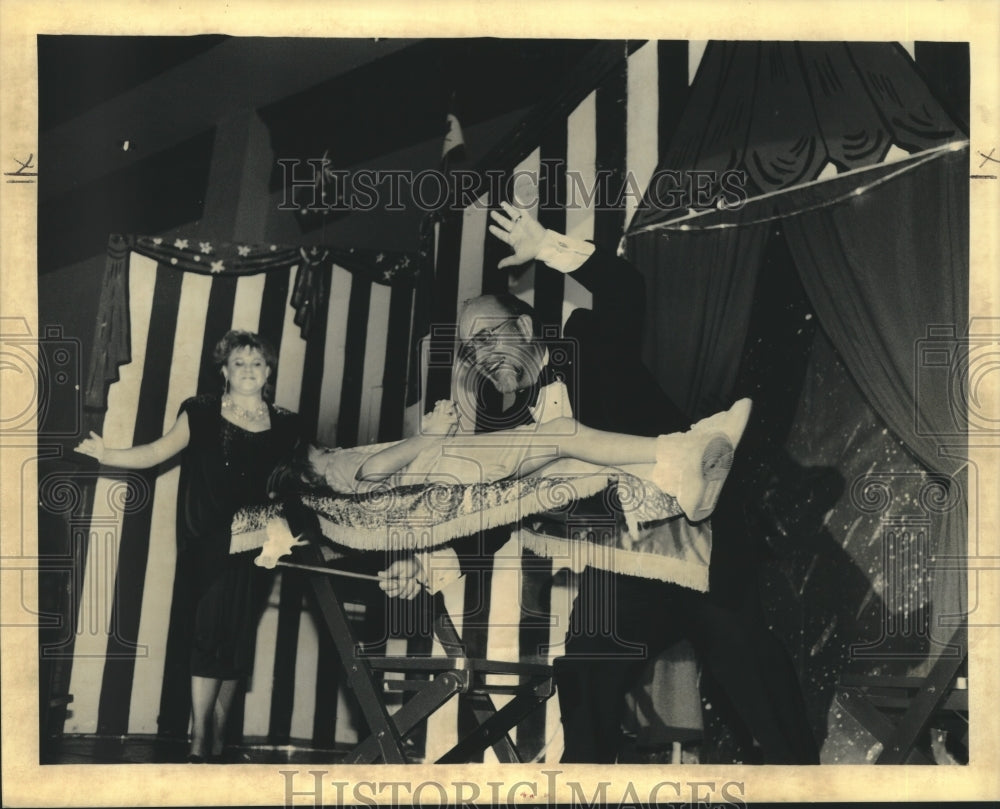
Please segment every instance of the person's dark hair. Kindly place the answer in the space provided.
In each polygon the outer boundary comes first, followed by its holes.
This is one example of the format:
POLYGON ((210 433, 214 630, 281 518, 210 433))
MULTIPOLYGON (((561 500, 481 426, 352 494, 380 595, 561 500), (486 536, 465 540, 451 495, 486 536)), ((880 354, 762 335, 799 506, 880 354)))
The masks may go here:
POLYGON ((300 439, 296 444, 291 453, 275 467, 268 480, 268 489, 271 499, 327 487, 326 479, 316 471, 309 459, 309 450, 311 443, 300 439))
POLYGON ((220 374, 233 352, 248 348, 259 351, 270 370, 270 374, 262 392, 263 398, 271 401, 274 391, 273 380, 276 376, 277 356, 276 352, 268 341, 255 333, 243 330, 230 330, 216 344, 213 351, 213 360, 220 374))

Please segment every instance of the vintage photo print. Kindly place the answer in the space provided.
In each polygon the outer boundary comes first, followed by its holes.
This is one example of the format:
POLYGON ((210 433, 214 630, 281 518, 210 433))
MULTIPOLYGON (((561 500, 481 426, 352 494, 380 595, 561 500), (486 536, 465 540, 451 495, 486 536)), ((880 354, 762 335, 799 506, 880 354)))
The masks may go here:
POLYGON ((1000 193, 997 8, 988 2, 718 2, 696 4, 266 3, 84 4, 8 2, 1 7, 3 44, 0 317, 0 465, 2 469, 2 759, 4 805, 747 805, 775 801, 946 801, 997 797, 997 452, 997 218, 1000 193))

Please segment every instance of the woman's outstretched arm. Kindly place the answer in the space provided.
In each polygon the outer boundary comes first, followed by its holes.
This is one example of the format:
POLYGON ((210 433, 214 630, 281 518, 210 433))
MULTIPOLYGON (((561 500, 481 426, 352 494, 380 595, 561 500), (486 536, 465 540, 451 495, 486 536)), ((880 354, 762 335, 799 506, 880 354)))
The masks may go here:
POLYGON ((187 413, 182 412, 172 427, 164 436, 150 443, 130 448, 118 449, 105 447, 102 437, 91 430, 89 438, 85 439, 76 447, 75 451, 94 458, 106 465, 132 469, 144 469, 152 467, 172 457, 181 451, 188 445, 190 434, 187 413))

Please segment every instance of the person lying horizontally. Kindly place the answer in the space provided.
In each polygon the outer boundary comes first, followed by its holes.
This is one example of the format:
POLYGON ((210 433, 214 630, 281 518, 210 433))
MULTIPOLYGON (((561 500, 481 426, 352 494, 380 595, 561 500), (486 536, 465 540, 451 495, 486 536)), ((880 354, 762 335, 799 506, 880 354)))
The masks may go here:
POLYGON ((751 408, 750 399, 742 399, 727 410, 701 420, 686 432, 650 437, 635 436, 591 429, 568 417, 557 418, 544 423, 484 434, 455 434, 459 423, 455 403, 441 400, 424 419, 421 433, 405 440, 346 449, 305 445, 277 476, 287 481, 296 479, 313 487, 327 487, 341 494, 359 494, 406 485, 429 483, 485 483, 537 472, 558 459, 571 458, 597 465, 614 467, 653 464, 648 479, 677 500, 679 507, 692 523, 710 516, 732 463, 733 452, 745 428, 751 408))

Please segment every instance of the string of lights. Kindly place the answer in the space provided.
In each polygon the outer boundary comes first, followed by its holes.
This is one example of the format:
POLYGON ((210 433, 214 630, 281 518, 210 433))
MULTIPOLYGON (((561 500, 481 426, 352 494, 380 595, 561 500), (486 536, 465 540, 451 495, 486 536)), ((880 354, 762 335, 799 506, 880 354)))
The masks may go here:
MULTIPOLYGON (((960 151, 968 146, 968 140, 962 140, 917 153, 899 162, 898 169, 868 184, 854 188, 843 194, 792 210, 777 211, 755 219, 732 222, 720 222, 700 224, 695 221, 722 212, 741 210, 743 206, 726 206, 721 198, 718 207, 697 211, 692 211, 676 219, 647 225, 630 232, 625 237, 630 237, 644 232, 665 230, 684 231, 708 231, 750 226, 767 223, 831 206, 862 195, 899 176, 949 152, 960 151)), ((786 195, 819 185, 843 180, 850 176, 884 169, 890 164, 880 163, 845 172, 832 177, 816 179, 803 184, 766 193, 752 198, 748 203, 755 204, 766 199, 786 195)))

